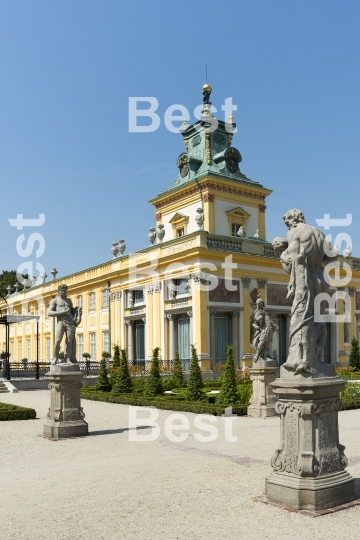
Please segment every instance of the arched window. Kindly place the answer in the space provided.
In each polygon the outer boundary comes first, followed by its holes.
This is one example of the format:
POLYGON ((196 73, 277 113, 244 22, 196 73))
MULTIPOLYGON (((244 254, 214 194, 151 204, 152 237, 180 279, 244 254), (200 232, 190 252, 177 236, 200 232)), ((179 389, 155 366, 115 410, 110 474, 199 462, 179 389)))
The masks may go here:
POLYGON ((91 310, 95 310, 96 308, 96 294, 93 292, 91 292, 89 296, 89 309, 91 310))
POLYGON ((80 294, 77 298, 77 305, 79 308, 83 308, 83 296, 81 295, 80 294))
POLYGON ((103 299, 102 306, 104 307, 108 307, 109 305, 109 291, 108 289, 104 289, 102 293, 102 301, 103 299))

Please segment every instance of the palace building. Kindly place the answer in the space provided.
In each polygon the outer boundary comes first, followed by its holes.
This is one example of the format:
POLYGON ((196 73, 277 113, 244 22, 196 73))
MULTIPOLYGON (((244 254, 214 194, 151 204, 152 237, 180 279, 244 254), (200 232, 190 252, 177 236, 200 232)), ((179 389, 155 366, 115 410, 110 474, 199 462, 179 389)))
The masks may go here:
MULTIPOLYGON (((138 252, 117 257, 103 263, 8 296, 7 301, 10 314, 40 314, 38 343, 36 337, 36 321, 29 320, 11 325, 9 340, 10 361, 35 360, 38 352, 40 361, 49 361, 53 358, 54 320, 47 318, 47 308, 60 283, 68 284, 68 297, 83 310, 82 322, 77 328, 77 358, 81 360, 83 353, 90 353, 92 361, 99 360, 103 351, 110 351, 113 343, 127 348, 129 360, 140 365, 150 359, 153 347, 160 347, 162 360, 172 360, 178 350, 186 368, 190 355, 190 343, 196 345, 202 370, 210 372, 218 365, 225 362, 227 344, 233 344, 236 364, 240 367, 250 367, 255 350, 251 342, 250 316, 259 293, 278 328, 273 337, 272 354, 280 366, 286 359, 291 301, 286 299, 289 277, 282 268, 277 254, 266 236, 266 201, 272 191, 241 173, 241 154, 232 144, 235 125, 231 117, 228 123, 219 120, 214 131, 209 104, 205 104, 202 119, 188 127, 184 121, 182 132, 184 150, 177 159, 177 179, 149 202, 154 208, 156 224, 149 232, 149 245, 138 252)), ((328 322, 324 362, 346 364, 352 336, 359 337, 358 322, 360 318, 360 259, 339 256, 340 266, 346 262, 352 269, 351 281, 344 289, 350 296, 351 310, 349 322, 339 323, 328 322)), ((337 314, 344 314, 344 302, 340 299, 336 305, 337 314)), ((2 338, 5 347, 5 331, 2 338)))

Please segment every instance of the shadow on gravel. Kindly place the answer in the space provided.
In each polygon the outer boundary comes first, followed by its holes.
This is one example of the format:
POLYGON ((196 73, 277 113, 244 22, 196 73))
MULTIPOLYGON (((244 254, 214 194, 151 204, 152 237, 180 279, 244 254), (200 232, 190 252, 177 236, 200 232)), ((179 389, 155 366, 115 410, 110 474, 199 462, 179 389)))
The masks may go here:
POLYGON ((126 428, 114 429, 102 430, 89 432, 87 436, 97 436, 101 435, 118 434, 123 433, 131 430, 150 429, 154 428, 152 427, 154 426, 138 426, 136 427, 126 428))

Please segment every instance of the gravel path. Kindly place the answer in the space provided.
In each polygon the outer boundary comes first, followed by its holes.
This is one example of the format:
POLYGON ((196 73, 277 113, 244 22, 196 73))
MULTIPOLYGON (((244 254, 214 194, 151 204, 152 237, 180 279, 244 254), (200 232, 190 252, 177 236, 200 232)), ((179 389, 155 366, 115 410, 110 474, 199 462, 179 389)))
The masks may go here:
MULTIPOLYGON (((195 414, 183 413, 190 422, 189 437, 183 443, 169 441, 163 430, 164 421, 171 413, 159 410, 160 437, 152 442, 129 441, 128 406, 82 400, 90 431, 89 437, 51 442, 42 438, 42 427, 49 403, 49 391, 26 391, 15 394, 1 394, 0 401, 36 408, 37 420, 9 422, 0 422, 1 475, 0 500, 0 539, 31 540, 125 539, 246 540, 269 539, 280 540, 337 539, 359 538, 360 507, 313 519, 265 505, 252 499, 264 493, 264 478, 270 471, 269 461, 279 439, 279 419, 257 419, 241 417, 233 421, 237 443, 227 442, 224 435, 224 420, 218 418, 215 424, 219 430, 219 437, 213 442, 201 443, 193 435, 200 431, 194 425, 195 414)), ((340 412, 340 442, 346 446, 350 475, 360 478, 360 410, 340 412)), ((144 435, 152 433, 148 427, 135 431, 144 435)), ((143 426, 149 425, 144 416, 143 426)), ((356 487, 360 494, 360 480, 356 487)))

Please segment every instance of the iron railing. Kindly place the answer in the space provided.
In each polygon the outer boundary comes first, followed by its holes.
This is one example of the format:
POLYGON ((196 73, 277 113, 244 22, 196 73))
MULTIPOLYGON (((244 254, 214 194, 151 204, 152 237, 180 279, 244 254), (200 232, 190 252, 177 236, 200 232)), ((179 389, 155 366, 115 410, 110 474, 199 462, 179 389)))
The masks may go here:
MULTIPOLYGON (((143 359, 139 359, 135 360, 129 360, 129 368, 131 375, 138 375, 142 376, 150 374, 151 364, 151 359, 147 360, 143 359)), ((163 359, 159 360, 160 370, 161 374, 166 375, 171 375, 173 370, 175 360, 168 360, 163 359)), ((190 359, 181 359, 181 361, 183 372, 188 372, 190 368, 190 359)))
MULTIPOLYGON (((43 362, 35 363, 37 362, 20 363, 4 361, 2 367, 3 377, 8 380, 15 379, 36 379, 43 378, 45 374, 50 368, 50 362, 43 362)), ((99 372, 100 364, 99 362, 87 362, 83 361, 79 363, 80 369, 84 376, 97 376, 99 372)))

